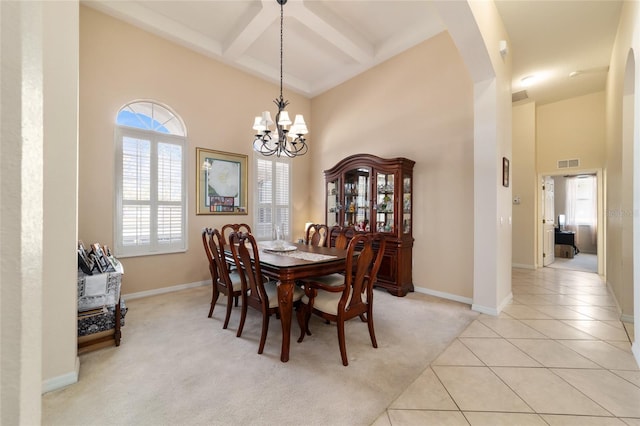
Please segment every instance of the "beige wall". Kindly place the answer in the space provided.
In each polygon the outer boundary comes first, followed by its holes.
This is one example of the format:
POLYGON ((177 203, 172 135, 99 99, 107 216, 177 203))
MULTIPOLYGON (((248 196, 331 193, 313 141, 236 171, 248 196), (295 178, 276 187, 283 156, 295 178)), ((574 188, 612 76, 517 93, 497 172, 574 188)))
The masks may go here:
POLYGON ((49 384, 60 387, 72 383, 77 379, 76 360, 76 268, 76 195, 77 115, 78 1, 59 2, 6 2, 1 5, 2 46, 1 53, 3 87, 0 102, 0 157, 2 165, 0 169, 0 261, 2 344, 0 408, 0 423, 10 425, 35 425, 41 422, 41 392, 49 384))
MULTIPOLYGON (((606 274, 607 284, 611 287, 624 316, 631 318, 635 317, 635 338, 634 351, 636 358, 640 360, 640 351, 637 345, 640 334, 640 310, 636 308, 640 303, 640 289, 633 279, 635 258, 635 273, 638 274, 639 247, 637 238, 638 228, 638 180, 634 182, 633 169, 638 173, 638 125, 637 111, 640 111, 637 94, 639 78, 637 53, 640 48, 640 35, 637 30, 640 26, 640 8, 637 2, 625 2, 621 14, 621 18, 611 60, 607 83, 606 110, 607 129, 606 136, 606 153, 607 157, 606 174, 606 243, 607 251, 606 274), (634 117, 627 117, 623 120, 623 104, 627 62, 630 52, 635 58, 635 69, 630 69, 629 76, 635 82, 634 117), (623 144, 624 128, 635 128, 628 143, 623 144), (635 163, 627 167, 623 166, 625 156, 635 157, 635 163), (625 242, 625 236, 634 235, 635 242, 625 242), (635 245, 635 251, 630 247, 635 245), (633 205, 633 210, 628 209, 633 205)), ((636 276, 635 281, 640 282, 636 276)))
POLYGON ((383 157, 405 157, 415 161, 414 176, 413 278, 415 286, 450 294, 471 298, 473 291, 473 85, 459 54, 448 33, 444 32, 329 91, 313 99, 311 126, 316 144, 313 154, 311 193, 320 195, 312 198, 311 218, 324 221, 324 171, 349 154, 370 153, 383 157))
POLYGON ((77 340, 77 258, 74 254, 77 247, 78 123, 78 80, 79 6, 77 1, 45 2, 44 73, 44 159, 44 211, 43 304, 43 346, 42 371, 45 391, 76 382, 78 373, 77 340))
MULTIPOLYGON (((225 223, 251 221, 251 216, 196 216, 195 211, 195 148, 199 147, 249 155, 252 160, 253 117, 273 105, 279 89, 277 85, 268 83, 86 7, 80 9, 80 103, 79 236, 85 243, 98 242, 112 246, 113 239, 114 157, 114 123, 117 112, 126 103, 136 99, 151 99, 170 106, 186 123, 188 135, 188 229, 189 247, 187 253, 126 258, 122 259, 125 270, 122 293, 127 294, 210 280, 199 232, 206 226, 220 227, 225 223)), ((293 164, 294 230, 302 230, 307 217, 309 166, 312 154, 297 159, 293 164)), ((310 101, 299 95, 285 92, 285 98, 290 101, 289 111, 310 117, 310 101)), ((312 153, 314 149, 315 128, 311 125, 309 139, 312 153)), ((249 190, 250 204, 253 199, 251 184, 249 190)), ((250 165, 249 182, 254 177, 250 165)))
POLYGON ((536 268, 536 213, 538 206, 536 195, 536 131, 535 127, 536 121, 536 105, 533 101, 522 105, 513 106, 513 151, 512 174, 513 187, 512 196, 519 199, 519 204, 513 203, 513 246, 512 262, 515 267, 536 268))
POLYGON ((545 174, 553 174, 562 173, 565 171, 557 168, 557 161, 567 159, 580 159, 580 169, 598 169, 604 167, 605 163, 605 92, 599 92, 539 106, 536 115, 537 119, 536 132, 536 156, 538 173, 545 174))

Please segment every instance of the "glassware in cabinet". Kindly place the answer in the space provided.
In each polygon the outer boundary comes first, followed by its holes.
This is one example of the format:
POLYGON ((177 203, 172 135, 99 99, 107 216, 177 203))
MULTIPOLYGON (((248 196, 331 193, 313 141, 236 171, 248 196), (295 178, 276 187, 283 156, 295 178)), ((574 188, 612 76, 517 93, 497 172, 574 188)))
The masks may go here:
POLYGON ((394 208, 395 204, 394 193, 394 174, 377 173, 376 178, 376 232, 394 232, 394 208))
POLYGON ((339 191, 338 180, 327 182, 327 190, 326 194, 327 198, 327 223, 329 226, 338 225, 339 223, 339 217, 342 207, 339 201, 339 191))
POLYGON ((344 175, 344 226, 355 226, 357 230, 369 231, 369 194, 370 170, 367 168, 356 168, 358 169, 348 170, 344 175))
POLYGON ((408 174, 403 174, 403 183, 402 190, 403 188, 402 207, 402 214, 403 220, 402 224, 403 234, 411 234, 411 230, 412 206, 412 193, 411 176, 408 174))

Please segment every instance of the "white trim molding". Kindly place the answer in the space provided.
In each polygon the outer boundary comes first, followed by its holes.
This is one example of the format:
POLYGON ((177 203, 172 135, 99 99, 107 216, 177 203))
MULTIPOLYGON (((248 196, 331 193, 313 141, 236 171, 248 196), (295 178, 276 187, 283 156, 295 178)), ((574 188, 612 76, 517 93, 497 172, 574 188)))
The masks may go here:
POLYGON ((74 371, 72 371, 62 375, 45 380, 42 383, 42 394, 49 392, 60 389, 78 382, 79 375, 80 363, 79 357, 76 356, 74 371))
POLYGON ((505 306, 513 300, 513 295, 511 291, 498 306, 497 309, 491 308, 484 306, 476 304, 472 304, 472 310, 485 314, 493 316, 497 316, 501 313, 505 306))
POLYGON ((472 305, 472 299, 465 297, 444 292, 437 291, 425 288, 419 287, 414 287, 414 291, 418 293, 429 295, 441 298, 458 302, 470 305, 472 305))
POLYGON ((210 280, 208 281, 204 281, 182 284, 145 291, 133 293, 125 294, 121 295, 125 301, 137 299, 152 296, 168 293, 174 292, 196 287, 212 285, 210 280))

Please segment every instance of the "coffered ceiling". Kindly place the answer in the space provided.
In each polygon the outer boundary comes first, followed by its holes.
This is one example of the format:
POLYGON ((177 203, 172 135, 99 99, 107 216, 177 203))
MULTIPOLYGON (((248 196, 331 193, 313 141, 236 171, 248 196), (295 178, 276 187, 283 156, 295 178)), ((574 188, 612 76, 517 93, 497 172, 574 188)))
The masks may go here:
MULTIPOLYGON (((423 0, 289 0, 284 6, 284 86, 309 97, 316 96, 409 48, 447 29, 439 14, 436 2, 423 0)), ((529 75, 541 76, 539 83, 527 88, 528 98, 542 104, 603 89, 622 2, 617 0, 587 1, 512 1, 498 0, 496 4, 510 37, 509 50, 513 60, 513 92, 524 89, 520 80, 529 75), (576 70, 574 78, 568 75, 576 70)), ((280 5, 274 0, 170 0, 156 1, 120 0, 86 0, 82 3, 194 50, 272 82, 279 83, 280 5)))

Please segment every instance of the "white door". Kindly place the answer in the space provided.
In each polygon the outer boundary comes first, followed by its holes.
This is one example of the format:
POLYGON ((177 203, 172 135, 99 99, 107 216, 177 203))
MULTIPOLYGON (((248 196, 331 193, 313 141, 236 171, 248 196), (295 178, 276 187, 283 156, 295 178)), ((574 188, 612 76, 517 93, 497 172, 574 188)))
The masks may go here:
POLYGON ((547 266, 555 261, 555 219, 554 196, 554 179, 550 176, 545 176, 543 180, 542 194, 543 212, 543 266, 547 266))

